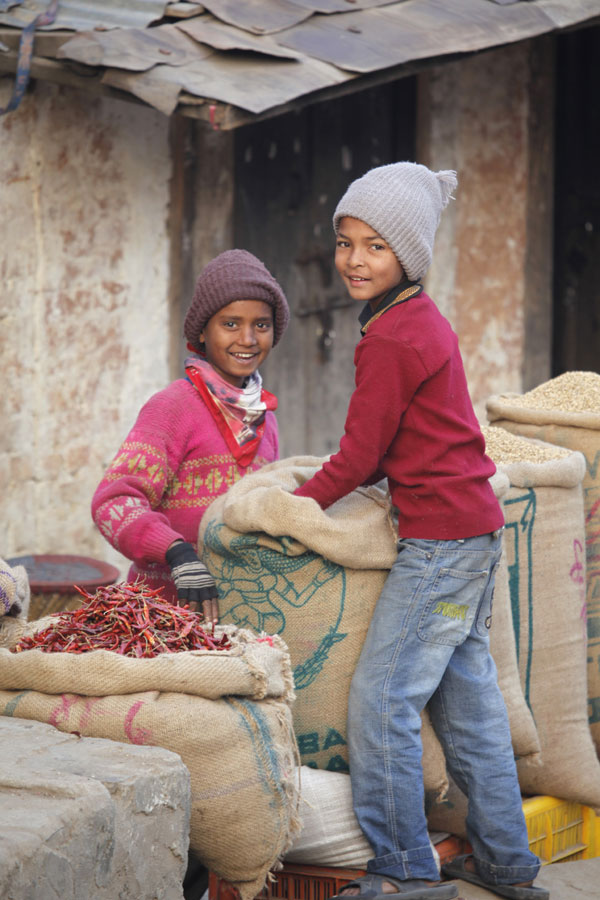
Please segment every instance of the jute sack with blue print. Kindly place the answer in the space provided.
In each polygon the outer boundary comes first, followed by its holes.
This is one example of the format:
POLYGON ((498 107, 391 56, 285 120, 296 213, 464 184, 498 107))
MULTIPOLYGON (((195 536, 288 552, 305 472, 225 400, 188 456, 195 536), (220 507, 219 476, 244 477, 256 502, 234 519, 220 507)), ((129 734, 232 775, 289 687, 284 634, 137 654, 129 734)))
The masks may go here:
POLYGON ((540 740, 542 764, 533 767, 527 759, 518 761, 519 780, 524 793, 551 795, 598 808, 600 803, 600 766, 588 722, 586 665, 588 654, 586 619, 585 507, 582 486, 587 463, 580 452, 515 435, 496 427, 484 428, 489 453, 512 485, 504 498, 506 526, 504 543, 509 573, 509 584, 522 689, 533 714, 540 740), (493 453, 494 432, 506 435, 517 447, 509 457, 506 450, 493 453))
POLYGON ((499 466, 510 478, 511 487, 504 499, 506 525, 505 546, 521 683, 525 698, 532 711, 541 745, 542 765, 532 765, 528 759, 519 760, 517 764, 522 793, 551 795, 600 809, 600 766, 588 722, 586 604, 585 516, 582 483, 585 471, 585 460, 580 452, 569 452, 567 456, 544 462, 516 462, 499 466))
MULTIPOLYGON (((209 507, 200 523, 199 552, 218 584, 222 620, 281 636, 290 650, 297 698, 293 708, 294 725, 303 764, 331 771, 347 771, 347 707, 350 684, 374 608, 397 552, 397 529, 386 490, 378 486, 358 489, 323 511, 313 499, 293 496, 292 490, 314 474, 323 462, 319 457, 295 457, 273 463, 241 480, 209 507)), ((423 714, 424 784, 428 795, 436 798, 444 794, 447 781, 443 753, 427 715, 423 714)), ((511 696, 521 709, 520 720, 528 719, 528 731, 518 735, 519 754, 534 753, 540 748, 520 690, 517 674, 512 676, 511 696)))
MULTIPOLYGON (((190 651, 163 655, 150 659, 132 659, 102 649, 82 654, 45 653, 37 649, 14 653, 0 648, 0 714, 49 723, 61 731, 129 743, 164 747, 179 754, 190 773, 191 793, 190 845, 206 867, 239 890, 242 900, 253 900, 263 888, 269 872, 277 866, 299 829, 297 767, 298 759, 290 708, 294 696, 288 651, 279 639, 259 643, 253 633, 231 629, 232 650, 221 651, 190 651)), ((32 625, 43 628, 44 619, 32 625)))
POLYGON ((588 681, 588 716, 593 739, 600 753, 600 373, 574 371, 566 373, 538 386, 526 394, 505 394, 489 398, 486 405, 489 422, 514 434, 535 439, 582 453, 585 459, 585 470, 582 482, 585 522, 585 540, 582 553, 586 560, 586 608, 588 647, 587 677, 588 681))
MULTIPOLYGON (((516 436, 498 427, 483 428, 487 451, 511 486, 503 495, 505 523, 503 558, 509 578, 497 581, 494 608, 501 592, 509 592, 521 684, 538 732, 541 755, 517 759, 517 771, 522 794, 549 795, 597 809, 600 801, 600 766, 587 721, 585 598, 584 510, 582 487, 585 465, 582 454, 564 449, 559 457, 553 445, 516 436)), ((431 803, 429 821, 431 827, 464 836, 467 799, 450 778, 449 792, 442 802, 431 803)))
MULTIPOLYGON (((221 620, 260 632, 280 635, 290 652, 296 697, 293 709, 294 727, 303 764, 328 771, 348 772, 347 708, 350 683, 377 600, 396 554, 397 533, 386 491, 377 486, 357 489, 324 512, 313 499, 293 496, 292 491, 315 473, 324 460, 314 457, 295 457, 269 464, 246 478, 212 503, 203 516, 199 537, 199 553, 214 577, 219 591, 221 620)), ((444 793, 447 783, 443 753, 426 715, 423 719, 424 768, 426 784, 436 795, 444 793)))

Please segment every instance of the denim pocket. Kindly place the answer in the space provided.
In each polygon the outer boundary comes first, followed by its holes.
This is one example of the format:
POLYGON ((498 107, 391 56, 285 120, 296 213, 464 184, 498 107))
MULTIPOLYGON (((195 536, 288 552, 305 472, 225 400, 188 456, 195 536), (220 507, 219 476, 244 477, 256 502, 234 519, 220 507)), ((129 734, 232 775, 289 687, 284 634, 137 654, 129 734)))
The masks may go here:
POLYGON ((430 596, 424 607, 418 623, 417 633, 423 641, 452 646, 457 646, 465 641, 471 629, 477 613, 488 576, 487 570, 469 572, 450 568, 440 568, 432 588, 430 596))

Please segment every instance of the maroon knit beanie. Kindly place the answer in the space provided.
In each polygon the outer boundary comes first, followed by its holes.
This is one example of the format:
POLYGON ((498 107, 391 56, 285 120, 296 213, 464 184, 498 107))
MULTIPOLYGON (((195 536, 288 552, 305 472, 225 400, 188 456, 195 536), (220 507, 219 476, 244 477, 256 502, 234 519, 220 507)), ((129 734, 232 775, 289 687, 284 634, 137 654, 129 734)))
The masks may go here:
POLYGON ((200 334, 211 317, 229 303, 240 300, 261 300, 269 304, 273 310, 274 326, 274 345, 279 341, 289 321, 289 310, 286 298, 280 286, 261 261, 248 251, 237 249, 233 249, 222 253, 209 262, 197 279, 193 298, 184 322, 184 333, 187 340, 194 349, 200 349, 200 334))

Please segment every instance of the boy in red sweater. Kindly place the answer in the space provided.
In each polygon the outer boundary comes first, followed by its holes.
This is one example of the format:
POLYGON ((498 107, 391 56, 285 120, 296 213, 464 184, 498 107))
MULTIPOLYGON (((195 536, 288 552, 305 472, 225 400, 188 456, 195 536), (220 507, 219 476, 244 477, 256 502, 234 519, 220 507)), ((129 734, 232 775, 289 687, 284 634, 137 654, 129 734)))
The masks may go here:
POLYGON ((427 703, 453 779, 470 799, 466 830, 474 853, 444 866, 444 874, 477 883, 502 896, 531 900, 548 897, 547 891, 531 886, 541 864, 529 848, 506 711, 488 644, 495 570, 500 559, 503 515, 488 480, 496 469, 485 453, 484 440, 471 404, 456 335, 419 283, 430 264, 436 228, 456 182, 455 172, 435 172, 414 163, 404 162, 375 168, 351 184, 335 210, 336 267, 351 297, 366 304, 359 318, 362 337, 355 351, 356 382, 339 450, 295 494, 315 499, 324 509, 360 485, 387 478, 399 525, 398 555, 377 604, 353 680, 349 700, 349 750, 354 808, 359 822, 374 851, 366 876, 348 884, 339 895, 376 899, 395 893, 408 900, 448 900, 459 895, 454 883, 441 881, 428 837, 421 763, 420 713, 427 703))

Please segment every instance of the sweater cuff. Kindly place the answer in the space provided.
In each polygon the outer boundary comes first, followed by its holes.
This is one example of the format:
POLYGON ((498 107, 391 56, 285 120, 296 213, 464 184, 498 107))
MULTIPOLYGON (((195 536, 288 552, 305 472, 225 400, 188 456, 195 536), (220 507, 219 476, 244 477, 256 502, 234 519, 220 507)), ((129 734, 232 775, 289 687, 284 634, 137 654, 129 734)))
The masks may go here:
POLYGON ((171 528, 167 524, 159 523, 141 537, 132 549, 131 557, 137 564, 141 563, 146 564, 150 562, 155 562, 166 565, 166 552, 171 545, 175 541, 181 540, 185 541, 185 537, 171 528))
POLYGON ((293 494, 300 497, 304 497, 315 500, 323 510, 327 509, 333 501, 328 502, 324 500, 320 500, 311 490, 310 487, 312 479, 310 479, 294 490, 293 494))

